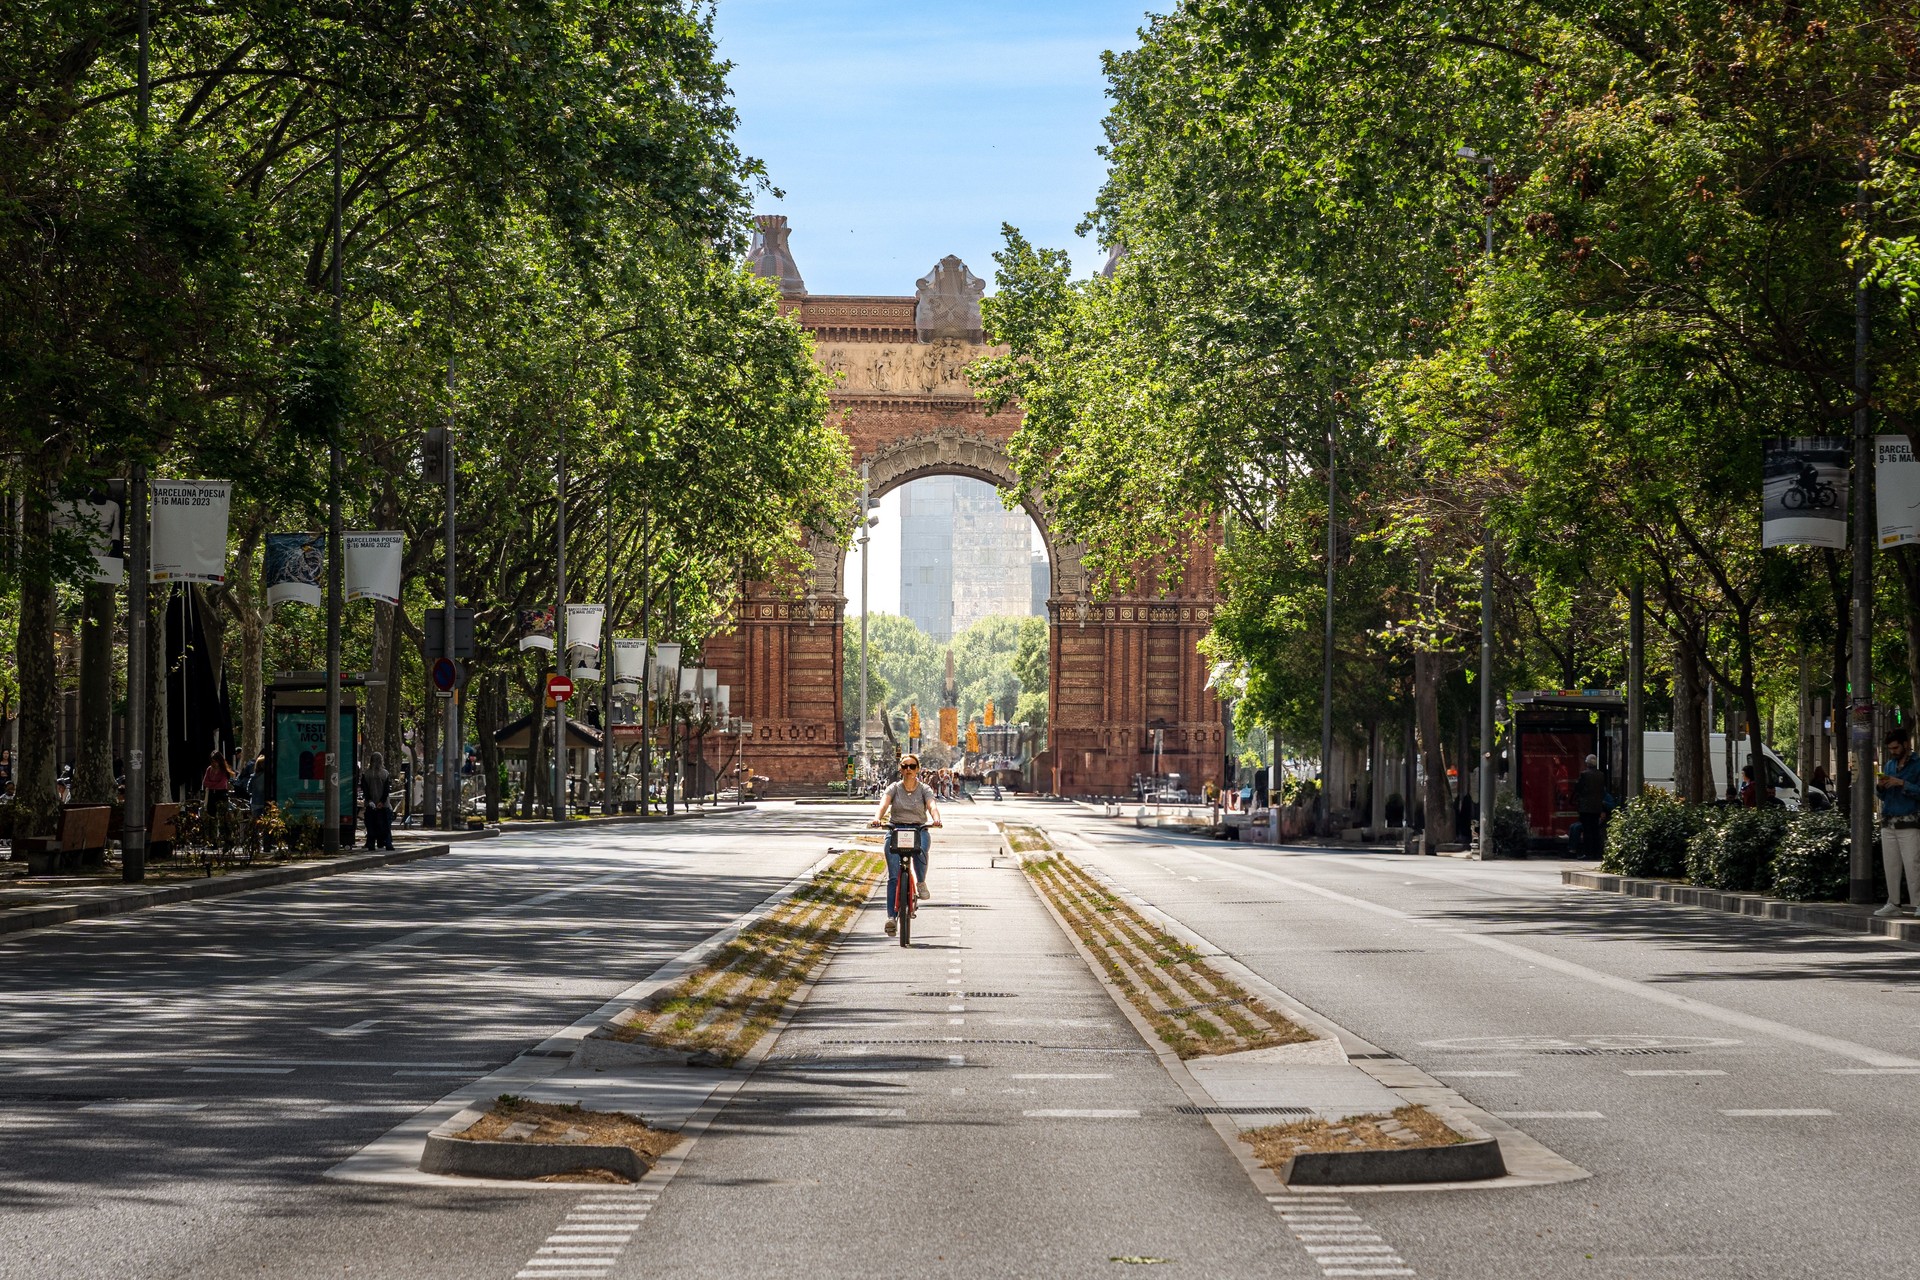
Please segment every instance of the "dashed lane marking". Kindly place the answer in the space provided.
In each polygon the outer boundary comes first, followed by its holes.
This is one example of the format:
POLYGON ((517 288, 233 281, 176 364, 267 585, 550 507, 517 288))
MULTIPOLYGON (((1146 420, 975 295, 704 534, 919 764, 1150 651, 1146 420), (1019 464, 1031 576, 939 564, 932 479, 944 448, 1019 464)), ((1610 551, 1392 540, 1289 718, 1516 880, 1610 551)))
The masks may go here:
POLYGON ((1731 1117, 1754 1118, 1798 1117, 1830 1117, 1836 1115, 1832 1110, 1819 1108, 1776 1108, 1772 1109, 1722 1109, 1721 1114, 1731 1117))
POLYGON ((1725 1077, 1729 1073, 1723 1070, 1683 1069, 1647 1069, 1637 1070, 1629 1069, 1622 1073, 1630 1077, 1725 1077))
POLYGON ((1320 1268, 1320 1275, 1327 1277, 1369 1276, 1416 1276, 1416 1271, 1338 1195, 1299 1193, 1287 1195, 1271 1195, 1267 1198, 1309 1258, 1320 1268))
POLYGON ((651 1191, 622 1194, 598 1194, 580 1201, 516 1275, 516 1280, 595 1280, 608 1274, 656 1201, 657 1193, 651 1191))
POLYGON ((1497 1118, 1524 1120, 1569 1119, 1605 1119, 1604 1113, 1596 1111, 1503 1111, 1493 1113, 1497 1118))
POLYGON ((1023 1117, 1034 1118, 1116 1119, 1123 1118, 1139 1118, 1140 1112, 1134 1109, 1036 1109, 1023 1111, 1023 1117))
POLYGON ((1112 1078, 1111 1073, 1017 1073, 1009 1078, 1016 1080, 1103 1080, 1112 1078))
POLYGON ((1435 1071, 1430 1073, 1437 1078, 1483 1079, 1488 1078, 1519 1078, 1522 1073, 1515 1071, 1435 1071))
POLYGON ((185 1071, 190 1074, 229 1075, 281 1075, 292 1074, 295 1068, 289 1067, 189 1067, 185 1071))

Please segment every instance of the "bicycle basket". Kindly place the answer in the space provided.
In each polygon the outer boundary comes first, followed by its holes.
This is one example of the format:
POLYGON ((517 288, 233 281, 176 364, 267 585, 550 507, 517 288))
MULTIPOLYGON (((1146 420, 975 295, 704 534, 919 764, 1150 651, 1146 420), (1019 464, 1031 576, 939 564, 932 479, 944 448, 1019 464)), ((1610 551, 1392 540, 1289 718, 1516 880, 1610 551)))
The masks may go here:
POLYGON ((917 852, 918 841, 916 829, 911 827, 896 827, 890 831, 891 849, 899 853, 912 853, 917 852))

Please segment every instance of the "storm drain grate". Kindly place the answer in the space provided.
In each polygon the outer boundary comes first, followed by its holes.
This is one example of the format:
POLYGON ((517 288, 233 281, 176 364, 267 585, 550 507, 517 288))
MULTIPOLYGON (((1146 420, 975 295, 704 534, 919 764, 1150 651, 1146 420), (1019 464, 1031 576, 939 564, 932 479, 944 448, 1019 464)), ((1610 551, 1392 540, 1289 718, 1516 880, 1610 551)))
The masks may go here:
POLYGON ((952 998, 957 996, 967 998, 1015 998, 1019 993, 979 991, 924 991, 908 993, 910 996, 936 998, 952 998))
POLYGON ((873 1045, 946 1045, 950 1044, 973 1045, 1033 1045, 1038 1042, 1032 1040, 1012 1039, 925 1038, 921 1039, 832 1040, 823 1040, 822 1044, 848 1046, 873 1045))
POLYGON ((1414 948, 1403 948, 1381 947, 1379 948, 1360 948, 1338 949, 1333 950, 1328 954, 1345 955, 1413 954, 1425 954, 1424 949, 1414 948))
POLYGON ((1594 1047, 1560 1048, 1535 1050, 1540 1054, 1548 1056, 1662 1056, 1688 1053, 1688 1049, 1667 1048, 1594 1047))
POLYGON ((1250 1106, 1242 1107, 1181 1105, 1174 1108, 1175 1113, 1187 1115, 1254 1115, 1282 1117, 1292 1120, 1303 1121, 1313 1119, 1315 1114, 1311 1109, 1296 1107, 1268 1107, 1250 1106))

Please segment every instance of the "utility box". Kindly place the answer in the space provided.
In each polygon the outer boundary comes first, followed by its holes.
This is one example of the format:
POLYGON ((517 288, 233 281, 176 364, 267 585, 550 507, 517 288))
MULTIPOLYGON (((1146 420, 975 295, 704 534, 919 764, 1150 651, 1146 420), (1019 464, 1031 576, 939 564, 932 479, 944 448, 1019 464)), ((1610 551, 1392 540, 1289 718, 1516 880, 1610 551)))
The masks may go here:
POLYGON ((1525 691, 1513 696, 1513 783, 1529 822, 1531 846, 1554 853, 1565 849, 1569 830, 1578 818, 1573 790, 1588 754, 1596 755, 1610 795, 1618 802, 1625 795, 1627 728, 1625 697, 1614 690, 1525 691))
POLYGON ((448 656, 458 661, 470 660, 475 656, 474 634, 475 622, 473 609, 457 608, 455 614, 454 652, 447 653, 445 647, 445 610, 441 607, 431 607, 425 611, 422 619, 426 655, 429 660, 442 656, 448 656))

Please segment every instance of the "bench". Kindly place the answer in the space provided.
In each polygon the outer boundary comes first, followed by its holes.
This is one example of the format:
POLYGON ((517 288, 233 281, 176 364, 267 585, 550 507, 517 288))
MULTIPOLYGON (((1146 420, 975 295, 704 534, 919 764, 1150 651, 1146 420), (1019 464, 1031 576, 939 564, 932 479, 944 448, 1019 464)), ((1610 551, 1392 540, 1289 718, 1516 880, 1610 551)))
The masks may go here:
POLYGON ((177 803, 153 804, 150 813, 147 838, 147 859, 167 859, 173 854, 175 841, 177 837, 177 822, 182 806, 177 803))
POLYGON ((32 876, 49 875, 64 872, 96 869, 104 865, 111 807, 103 805, 73 805, 62 807, 57 836, 28 839, 22 842, 27 854, 28 874, 32 876))

